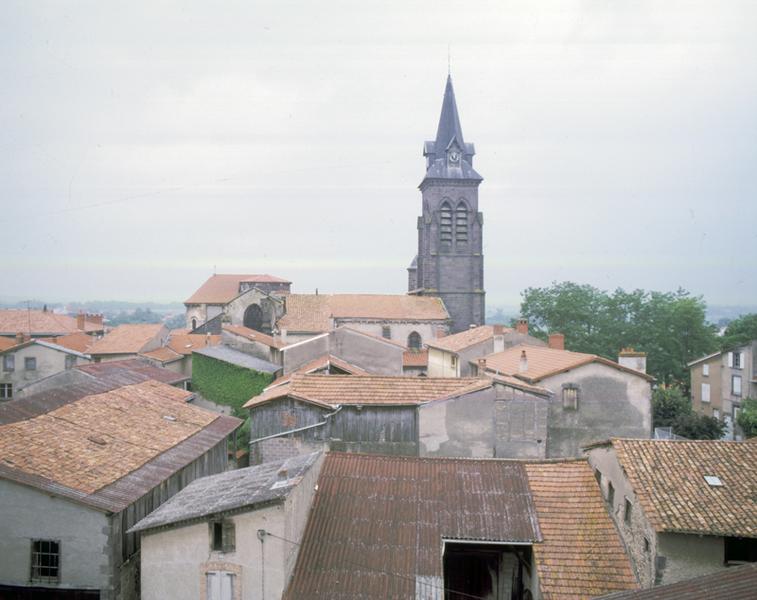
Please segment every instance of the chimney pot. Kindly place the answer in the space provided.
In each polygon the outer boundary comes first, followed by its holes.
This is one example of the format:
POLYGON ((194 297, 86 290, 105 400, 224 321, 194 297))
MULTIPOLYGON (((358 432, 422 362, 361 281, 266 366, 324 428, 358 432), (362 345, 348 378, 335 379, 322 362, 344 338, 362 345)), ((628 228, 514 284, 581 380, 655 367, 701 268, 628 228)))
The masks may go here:
POLYGON ((565 346, 564 342, 565 338, 564 334, 560 333, 554 333, 549 335, 548 342, 548 347, 554 349, 560 350, 564 350, 565 346))
POLYGON ((84 313, 80 311, 77 315, 76 318, 77 325, 77 329, 82 330, 86 329, 85 328, 85 317, 84 313))
POLYGON ((521 351, 521 354, 519 366, 519 371, 520 373, 524 373, 528 371, 528 361, 525 349, 521 351))

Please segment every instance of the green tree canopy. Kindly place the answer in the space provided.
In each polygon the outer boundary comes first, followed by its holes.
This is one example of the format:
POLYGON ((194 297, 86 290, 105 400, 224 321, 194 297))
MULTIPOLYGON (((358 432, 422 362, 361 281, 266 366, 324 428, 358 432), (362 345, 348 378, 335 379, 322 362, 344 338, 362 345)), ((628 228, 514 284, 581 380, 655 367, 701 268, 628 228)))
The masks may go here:
POLYGON ((597 354, 615 361, 621 348, 629 347, 646 352, 648 372, 662 382, 683 382, 688 380, 688 362, 717 349, 716 328, 705 321, 706 305, 701 297, 693 297, 685 290, 669 293, 640 290, 626 291, 620 288, 610 293, 588 285, 582 285, 571 282, 554 283, 550 287, 528 288, 522 293, 521 316, 528 318, 535 335, 544 337, 551 332, 560 332, 566 335, 566 348, 576 351, 597 354))
POLYGON ((704 439, 720 439, 724 431, 724 426, 718 419, 698 414, 693 412, 689 401, 680 387, 676 386, 660 386, 654 389, 652 397, 653 421, 653 427, 671 427, 674 434, 693 440, 704 439))
POLYGON ((749 438, 757 436, 757 399, 753 398, 745 398, 741 404, 741 410, 738 415, 737 420, 738 425, 742 428, 745 438, 749 438))
POLYGON ((753 340, 757 340, 757 313, 751 313, 740 317, 730 322, 725 331, 722 339, 721 346, 722 350, 728 350, 735 347, 747 344, 753 340))

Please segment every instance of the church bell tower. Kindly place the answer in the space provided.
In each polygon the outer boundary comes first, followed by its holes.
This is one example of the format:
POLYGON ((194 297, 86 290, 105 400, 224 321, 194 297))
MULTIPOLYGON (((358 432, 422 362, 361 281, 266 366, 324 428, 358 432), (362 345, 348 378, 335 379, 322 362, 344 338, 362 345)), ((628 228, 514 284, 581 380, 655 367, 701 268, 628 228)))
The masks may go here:
POLYGON ((418 252, 409 269, 409 293, 441 297, 451 317, 451 332, 455 333, 466 329, 471 325, 483 325, 485 317, 485 296, 483 278, 482 230, 483 216, 478 210, 478 188, 483 178, 473 169, 474 144, 464 142, 451 79, 448 75, 435 141, 425 141, 423 154, 426 159, 426 174, 419 187, 422 194, 422 215, 418 219, 418 252))

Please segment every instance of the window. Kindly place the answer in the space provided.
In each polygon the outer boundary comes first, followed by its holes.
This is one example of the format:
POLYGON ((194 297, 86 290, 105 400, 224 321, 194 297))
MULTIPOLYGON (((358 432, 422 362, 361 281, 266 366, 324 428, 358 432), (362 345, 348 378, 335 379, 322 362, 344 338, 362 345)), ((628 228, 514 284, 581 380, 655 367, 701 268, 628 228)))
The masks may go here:
POLYGON ((648 538, 646 537, 644 537, 644 551, 647 553, 651 552, 650 551, 650 543, 648 538))
POLYGON ((614 505, 614 493, 615 491, 612 482, 608 482, 608 486, 607 499, 608 502, 611 506, 614 505))
POLYGON ((455 368, 457 364, 457 356, 453 355, 451 355, 450 360, 450 364, 452 368, 455 368))
POLYGON ((391 330, 390 326, 386 325, 382 326, 382 337, 386 339, 391 339, 391 330))
POLYGON ((702 375, 706 377, 709 376, 709 364, 705 363, 702 368, 702 375))
POLYGON ((197 328, 197 320, 196 318, 192 318, 191 321, 191 329, 193 330, 197 328))
POLYGON ((25 370, 29 371, 33 371, 36 370, 36 357, 25 357, 24 360, 24 366, 25 370))
POLYGON ((457 244, 467 244, 468 238, 468 215, 467 208, 464 202, 461 201, 456 207, 455 216, 455 239, 457 244))
POLYGON ((233 600, 234 596, 235 574, 223 571, 212 571, 206 573, 206 600, 233 600))
POLYGON ((66 355, 65 358, 65 369, 68 370, 73 368, 76 364, 76 356, 72 355, 66 355))
POLYGON ((60 542, 49 540, 33 540, 31 551, 31 578, 33 581, 52 582, 59 582, 60 542))
POLYGON ((422 346, 422 340, 421 335, 414 331, 408 336, 407 345, 410 350, 416 351, 420 351, 422 346))
POLYGON ((733 375, 732 378, 732 395, 741 396, 742 392, 742 380, 741 376, 733 375))
POLYGON ((227 519, 210 521, 210 538, 211 550, 223 552, 233 552, 235 548, 235 531, 233 521, 227 519))
POLYGON ((4 355, 3 360, 3 371, 8 372, 13 372, 15 369, 15 354, 7 354, 9 355, 4 355))
POLYGON ((757 562, 757 539, 751 538, 740 538, 726 537, 724 540, 724 560, 726 564, 757 562))
POLYGON ((569 410, 578 410, 578 387, 573 384, 564 384, 562 388, 562 394, 563 408, 569 410))
POLYGON ((0 400, 5 400, 12 399, 13 395, 13 383, 0 383, 0 400))
POLYGON ((632 505, 628 498, 625 498, 624 511, 624 522, 628 525, 632 524, 631 523, 632 505))
POLYGON ((443 244, 451 244, 452 240, 452 209, 449 203, 445 201, 441 206, 440 219, 440 242, 443 244))
POLYGON ((738 369, 742 369, 742 352, 729 352, 729 367, 738 369))
POLYGON ((701 402, 706 403, 710 402, 710 383, 701 383, 701 402))

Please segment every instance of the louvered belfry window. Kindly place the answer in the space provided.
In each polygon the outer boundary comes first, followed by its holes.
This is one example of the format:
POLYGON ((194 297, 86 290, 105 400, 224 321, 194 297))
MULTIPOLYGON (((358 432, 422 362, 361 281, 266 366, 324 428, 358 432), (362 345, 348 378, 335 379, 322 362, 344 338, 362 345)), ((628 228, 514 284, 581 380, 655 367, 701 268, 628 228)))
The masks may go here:
POLYGON ((466 205, 461 201, 456 207, 455 216, 455 239, 457 244, 466 244, 468 241, 468 214, 466 205))
POLYGON ((453 225, 452 220, 452 209, 449 203, 445 202, 441 205, 440 224, 440 240, 442 244, 452 244, 452 229, 453 225))

